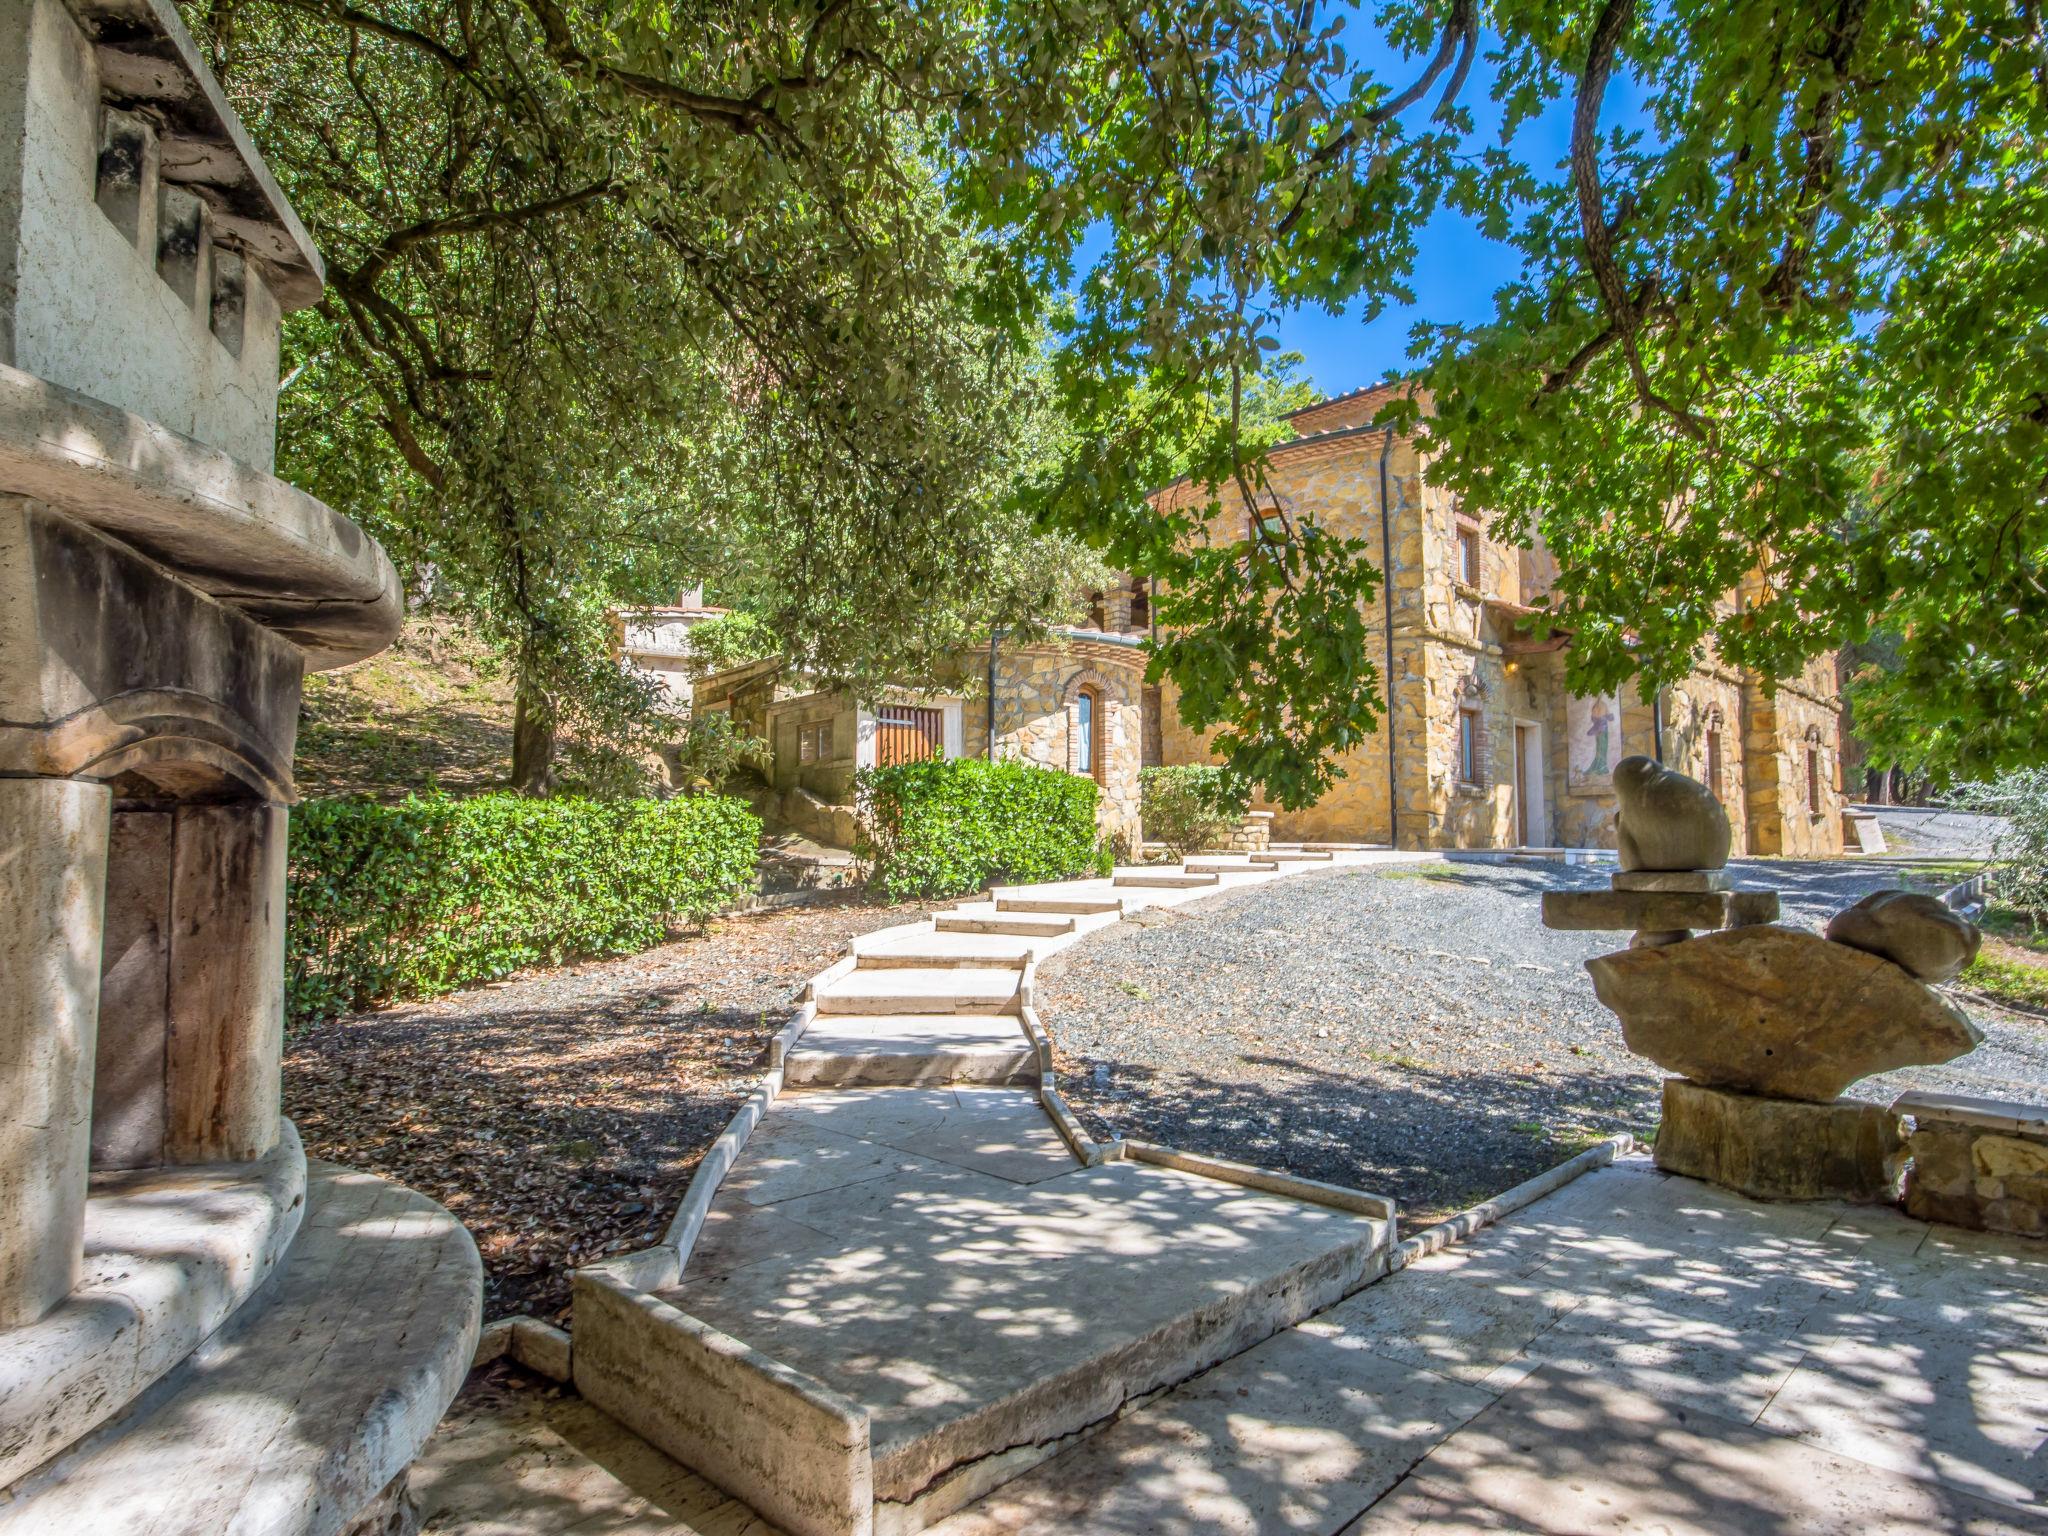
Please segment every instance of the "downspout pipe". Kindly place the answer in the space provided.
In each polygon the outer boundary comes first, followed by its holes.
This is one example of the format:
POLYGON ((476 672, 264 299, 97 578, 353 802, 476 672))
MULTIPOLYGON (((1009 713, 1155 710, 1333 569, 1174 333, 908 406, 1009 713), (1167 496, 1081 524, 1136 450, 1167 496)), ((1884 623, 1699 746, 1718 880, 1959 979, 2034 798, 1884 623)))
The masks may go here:
POLYGON ((995 762, 997 734, 996 705, 997 657, 1002 630, 1000 626, 992 626, 987 667, 987 709, 986 758, 991 763, 995 762))
POLYGON ((1378 462, 1379 494, 1382 529, 1382 581, 1385 670, 1387 777, 1389 801, 1389 847, 1398 849, 1398 784, 1396 754, 1395 703, 1393 574, 1391 552, 1390 463, 1395 430, 1391 425, 1384 429, 1382 449, 1378 462))

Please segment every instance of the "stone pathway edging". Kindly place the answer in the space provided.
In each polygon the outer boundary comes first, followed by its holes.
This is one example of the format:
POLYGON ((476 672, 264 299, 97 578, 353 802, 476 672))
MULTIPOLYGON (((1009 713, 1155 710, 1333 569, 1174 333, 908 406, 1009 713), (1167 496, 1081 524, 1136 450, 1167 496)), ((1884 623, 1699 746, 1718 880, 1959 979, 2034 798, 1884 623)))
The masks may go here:
MULTIPOLYGON (((674 1284, 681 1277, 721 1183, 741 1154, 752 1131, 783 1088, 785 1058, 815 1021, 817 989, 850 974, 857 966, 862 945, 938 932, 935 915, 849 940, 842 955, 802 985, 797 1013, 769 1041, 769 1065, 736 1115, 702 1158, 659 1244, 585 1265, 644 1291, 674 1284)), ((1147 1145, 1132 1153, 1122 1137, 1108 1143, 1094 1142, 1057 1088, 1051 1041, 1032 1000, 1037 960, 1035 953, 1025 963, 1019 989, 1019 1017, 1039 1059, 1038 1099, 1061 1136, 1087 1168, 1131 1154, 1136 1160, 1159 1161, 1158 1152, 1203 1163, 1203 1171, 1239 1165, 1147 1145)), ((1392 1211, 1382 1197, 1273 1173, 1288 1185, 1286 1192, 1315 1203, 1357 1209, 1346 1201, 1362 1197, 1392 1211)), ((1291 863, 1262 867, 1248 858, 1243 870, 1261 881, 1359 866, 1333 858, 1328 864, 1291 863)), ((1388 863, 1424 862, 1437 856, 1427 852, 1404 857, 1389 850, 1368 850, 1388 854, 1388 863)), ((1017 894, 1028 893, 1039 886, 991 888, 1017 894)), ((1220 894, 1225 886, 1200 888, 1201 895, 1220 894)), ((1099 929, 1072 934, 1072 943, 1099 929)))
POLYGON ((1549 1170, 1536 1175, 1494 1197, 1474 1205, 1397 1244, 1389 1254, 1389 1273, 1397 1272, 1417 1260, 1457 1243, 1596 1169, 1611 1165, 1637 1148, 1634 1136, 1625 1132, 1602 1141, 1549 1170))

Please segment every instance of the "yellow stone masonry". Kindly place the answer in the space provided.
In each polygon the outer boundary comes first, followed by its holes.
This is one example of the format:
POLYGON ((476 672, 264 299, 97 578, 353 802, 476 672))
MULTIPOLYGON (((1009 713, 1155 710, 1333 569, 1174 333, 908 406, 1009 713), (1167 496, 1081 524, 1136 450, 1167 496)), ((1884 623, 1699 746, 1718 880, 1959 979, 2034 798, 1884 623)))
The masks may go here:
MULTIPOLYGON (((1613 846, 1615 801, 1605 772, 1590 772, 1603 740, 1605 769, 1633 752, 1653 755, 1710 785, 1728 810, 1739 851, 1808 856, 1841 852, 1840 707, 1832 658, 1818 658, 1803 677, 1768 693, 1758 680, 1711 658, 1651 705, 1630 684, 1614 700, 1574 704, 1564 684, 1564 634, 1554 635, 1539 615, 1556 564, 1539 540, 1531 550, 1491 538, 1485 515, 1468 513, 1450 493, 1426 484, 1427 463, 1411 436, 1369 425, 1395 386, 1339 398, 1295 417, 1301 436, 1273 452, 1270 489, 1290 515, 1312 514, 1326 529, 1390 554, 1393 665, 1386 666, 1386 596, 1365 615, 1389 697, 1386 717, 1376 737, 1341 760, 1338 784, 1310 809, 1276 814, 1275 837, 1386 842, 1412 847, 1613 846), (1587 771, 1568 767, 1576 748, 1587 771)), ((1158 759, 1168 764, 1214 760, 1207 741, 1181 724, 1172 686, 1159 690, 1158 759)), ((1248 529, 1242 500, 1231 490, 1209 524, 1209 538, 1236 541, 1248 529)), ((1180 483, 1154 497, 1161 508, 1196 506, 1202 493, 1180 483)))

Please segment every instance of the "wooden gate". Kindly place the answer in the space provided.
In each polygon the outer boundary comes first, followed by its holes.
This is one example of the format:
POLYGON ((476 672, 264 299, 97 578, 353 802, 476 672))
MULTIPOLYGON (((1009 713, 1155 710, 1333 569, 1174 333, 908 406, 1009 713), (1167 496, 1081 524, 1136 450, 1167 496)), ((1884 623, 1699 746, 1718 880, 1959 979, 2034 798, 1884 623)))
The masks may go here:
POLYGON ((943 756, 943 713, 937 708, 906 706, 885 706, 878 709, 875 760, 877 766, 884 767, 943 756))

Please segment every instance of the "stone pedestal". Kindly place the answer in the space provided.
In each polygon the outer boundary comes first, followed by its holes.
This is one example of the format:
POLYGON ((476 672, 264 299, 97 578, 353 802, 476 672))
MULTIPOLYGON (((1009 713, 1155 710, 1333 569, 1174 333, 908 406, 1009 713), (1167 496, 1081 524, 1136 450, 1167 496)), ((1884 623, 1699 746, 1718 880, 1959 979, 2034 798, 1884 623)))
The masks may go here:
POLYGON ((1662 1120, 1655 1144, 1655 1163, 1661 1170, 1706 1180, 1759 1199, 1890 1202, 1896 1195, 1904 1155, 1898 1116, 1879 1106, 1846 1100, 1825 1104, 1756 1096, 1673 1077, 1664 1082, 1662 1120))
POLYGON ((0 11, 0 601, 0 1536, 107 1534, 333 1536, 399 1477, 460 1382, 474 1336, 481 1277, 473 1245, 446 1211, 385 1181, 307 1163, 280 1109, 286 825, 302 675, 381 651, 402 621, 402 589, 386 553, 348 518, 272 476, 279 316, 320 300, 321 260, 169 5, 91 0, 16 0, 0 11))
POLYGON ((93 1063, 99 989, 101 912, 111 795, 103 785, 10 778, 0 781, 0 932, 0 1178, 0 1329, 36 1321, 68 1295, 78 1277, 88 1179, 93 1063))

